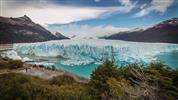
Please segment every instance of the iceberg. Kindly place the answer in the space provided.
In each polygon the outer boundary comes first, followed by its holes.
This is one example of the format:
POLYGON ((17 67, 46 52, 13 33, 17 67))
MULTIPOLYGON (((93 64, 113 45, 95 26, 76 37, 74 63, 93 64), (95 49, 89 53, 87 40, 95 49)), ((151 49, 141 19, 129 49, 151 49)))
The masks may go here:
POLYGON ((12 50, 8 50, 10 51, 6 51, 2 52, 1 56, 2 58, 6 58, 6 57, 10 59, 17 60, 22 60, 22 58, 18 55, 16 51, 12 50))
POLYGON ((44 57, 61 57, 66 58, 68 59, 63 61, 60 63, 71 65, 77 65, 94 63, 98 63, 106 59, 115 59, 115 61, 122 61, 130 63, 140 63, 138 62, 148 63, 153 61, 156 60, 155 56, 161 53, 169 52, 174 51, 178 51, 178 44, 162 43, 151 43, 135 42, 131 42, 118 40, 114 40, 94 39, 73 39, 69 40, 59 40, 43 42, 33 43, 22 43, 14 44, 14 50, 19 54, 35 56, 44 57))
POLYGON ((34 60, 27 58, 29 57, 25 57, 21 60, 24 62, 27 62, 32 61, 34 60))
POLYGON ((34 60, 27 58, 29 57, 23 57, 19 56, 17 52, 14 50, 6 50, 8 51, 4 51, 0 53, 0 56, 3 58, 8 58, 14 60, 21 60, 23 62, 32 61, 34 60))

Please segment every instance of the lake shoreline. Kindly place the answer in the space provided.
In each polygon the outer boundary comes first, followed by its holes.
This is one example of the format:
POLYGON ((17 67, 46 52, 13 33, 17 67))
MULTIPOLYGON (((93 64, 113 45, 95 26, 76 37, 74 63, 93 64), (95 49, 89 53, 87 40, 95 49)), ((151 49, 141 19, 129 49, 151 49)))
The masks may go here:
MULTIPOLYGON (((77 75, 73 73, 68 72, 64 70, 58 69, 53 69, 43 65, 28 64, 24 62, 23 61, 23 66, 22 68, 12 69, 4 68, 6 69, 0 69, 0 74, 18 73, 32 76, 41 78, 42 79, 51 79, 51 78, 63 75, 66 75, 73 78, 78 82, 84 83, 88 83, 89 81, 89 79, 84 78, 77 75)), ((2 58, 0 58, 0 63, 7 63, 9 59, 5 59, 5 60, 2 58)))

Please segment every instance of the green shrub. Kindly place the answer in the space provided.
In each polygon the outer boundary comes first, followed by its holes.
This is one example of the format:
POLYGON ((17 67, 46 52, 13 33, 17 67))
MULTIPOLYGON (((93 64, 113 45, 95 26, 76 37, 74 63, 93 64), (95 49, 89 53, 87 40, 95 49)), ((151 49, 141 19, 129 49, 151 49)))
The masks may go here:
POLYGON ((92 100, 90 95, 89 95, 85 86, 80 84, 74 84, 72 85, 61 85, 59 88, 60 91, 59 92, 61 100, 92 100))
POLYGON ((0 69, 13 69, 22 68, 23 66, 23 62, 19 60, 10 60, 6 61, 0 61, 0 69))
POLYGON ((156 98, 162 100, 162 99, 169 100, 175 100, 178 96, 178 84, 177 86, 178 81, 177 80, 178 76, 178 72, 177 70, 173 70, 169 67, 163 64, 159 63, 152 63, 148 65, 133 64, 122 66, 121 66, 117 68, 113 65, 113 62, 107 61, 103 63, 104 64, 98 66, 96 70, 92 73, 91 78, 91 79, 88 85, 90 93, 92 94, 92 98, 97 99, 129 99, 136 99, 140 100, 147 99, 151 99, 156 98), (147 91, 148 95, 144 94, 144 91, 147 91), (130 95, 135 95, 135 98, 134 96, 130 95))
POLYGON ((61 75, 63 76, 58 76, 53 78, 49 80, 49 83, 52 85, 59 85, 57 86, 63 85, 76 83, 76 82, 72 77, 65 75, 61 75))
POLYGON ((113 78, 117 79, 119 78, 119 74, 117 68, 117 66, 114 66, 113 62, 112 62, 108 60, 106 60, 103 64, 98 66, 96 70, 92 72, 94 73, 91 74, 91 79, 89 83, 89 87, 88 85, 90 93, 93 95, 95 99, 101 99, 102 95, 105 96, 107 96, 109 92, 110 88, 109 90, 109 87, 107 83, 107 81, 109 78, 113 78))
POLYGON ((2 62, 1 60, 0 65, 0 69, 10 68, 9 67, 8 62, 3 62, 5 61, 2 62))
POLYGON ((52 85, 48 83, 48 80, 45 80, 30 76, 21 74, 3 74, 1 75, 0 76, 0 100, 91 100, 86 88, 87 87, 83 84, 77 84, 59 85, 61 86, 56 85, 52 85))
POLYGON ((10 69, 15 69, 23 67, 23 62, 19 60, 9 60, 8 63, 10 69))
MULTIPOLYGON (((173 70, 166 66, 160 63, 152 63, 148 65, 131 64, 131 65, 116 67, 111 61, 107 61, 98 66, 96 70, 92 73, 90 81, 88 84, 76 82, 72 77, 66 75, 58 76, 48 80, 44 80, 39 78, 21 74, 11 74, 13 73, 5 74, 0 74, 0 100, 58 100, 113 100, 170 100, 176 100, 178 96, 178 80, 177 82, 178 74, 178 70, 173 70), (149 94, 144 94, 146 92, 149 94)), ((7 62, 0 63, 0 65, 8 65, 7 68, 11 68, 13 66, 19 66, 17 68, 22 67, 21 62, 15 61, 11 61, 7 62)))

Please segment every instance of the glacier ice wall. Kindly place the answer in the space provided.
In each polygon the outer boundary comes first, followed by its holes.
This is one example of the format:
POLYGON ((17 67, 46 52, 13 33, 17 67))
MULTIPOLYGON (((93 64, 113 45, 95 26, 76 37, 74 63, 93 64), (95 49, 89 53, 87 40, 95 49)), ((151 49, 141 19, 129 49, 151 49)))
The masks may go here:
POLYGON ((52 41, 36 43, 23 43, 15 44, 14 46, 14 50, 21 54, 38 56, 45 57, 57 57, 61 56, 65 58, 69 58, 70 59, 64 62, 65 63, 69 64, 71 63, 75 64, 84 63, 99 62, 103 60, 104 59, 114 57, 116 61, 123 61, 131 63, 144 62, 148 63, 156 59, 155 56, 161 53, 175 51, 173 50, 178 50, 178 46, 177 44, 159 43, 149 43, 133 42, 129 42, 117 40, 112 40, 92 39, 81 39, 75 40, 64 40, 52 41))
POLYGON ((6 57, 10 59, 17 60, 22 60, 22 58, 18 55, 16 51, 12 50, 8 50, 10 51, 5 51, 0 54, 0 55, 2 58, 6 58, 6 57))

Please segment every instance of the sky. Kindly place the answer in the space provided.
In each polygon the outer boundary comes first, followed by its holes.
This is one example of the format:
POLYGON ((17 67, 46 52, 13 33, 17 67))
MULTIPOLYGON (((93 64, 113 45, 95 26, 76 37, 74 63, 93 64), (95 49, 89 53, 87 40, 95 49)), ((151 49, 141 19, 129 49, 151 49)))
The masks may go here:
POLYGON ((124 31, 128 31, 132 30, 136 28, 147 28, 152 26, 162 21, 173 18, 178 17, 178 0, 0 0, 0 15, 6 17, 20 17, 24 15, 28 16, 36 23, 38 23, 54 33, 59 32, 66 36, 71 37, 77 36, 78 37, 96 37, 105 36, 124 31))

